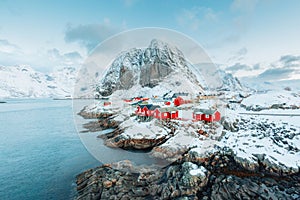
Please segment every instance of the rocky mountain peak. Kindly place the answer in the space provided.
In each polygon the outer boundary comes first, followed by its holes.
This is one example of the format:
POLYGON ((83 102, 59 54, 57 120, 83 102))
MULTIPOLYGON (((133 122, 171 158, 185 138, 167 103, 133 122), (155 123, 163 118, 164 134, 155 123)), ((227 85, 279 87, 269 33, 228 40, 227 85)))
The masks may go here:
POLYGON ((219 89, 218 87, 219 90, 228 91, 247 91, 250 89, 241 84, 241 83, 238 78, 234 77, 233 75, 222 70, 218 70, 219 75, 222 81, 222 85, 219 89))
POLYGON ((102 79, 97 89, 101 96, 108 96, 117 90, 127 90, 131 88, 135 85, 152 88, 156 86, 172 73, 180 73, 190 79, 196 84, 199 84, 194 74, 189 70, 186 59, 181 51, 177 48, 157 39, 153 39, 147 48, 141 49, 135 48, 121 53, 113 62, 102 79))

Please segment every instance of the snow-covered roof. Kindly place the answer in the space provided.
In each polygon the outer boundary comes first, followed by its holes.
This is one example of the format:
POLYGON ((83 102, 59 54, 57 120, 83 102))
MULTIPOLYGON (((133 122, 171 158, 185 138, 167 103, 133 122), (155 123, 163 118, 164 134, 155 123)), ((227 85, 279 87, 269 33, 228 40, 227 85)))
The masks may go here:
POLYGON ((138 105, 142 110, 144 107, 148 107, 146 108, 148 109, 154 105, 152 104, 138 104, 138 105))
POLYGON ((207 114, 211 115, 213 114, 218 110, 208 109, 202 109, 196 108, 194 111, 194 113, 200 114, 199 113, 207 114))
POLYGON ((131 103, 131 105, 137 105, 143 102, 142 100, 139 101, 131 103))
POLYGON ((158 105, 153 105, 148 109, 150 110, 154 110, 158 108, 160 108, 160 106, 158 105))
POLYGON ((181 96, 188 96, 189 93, 180 92, 178 93, 174 93, 172 97, 175 98, 181 96))
POLYGON ((173 107, 163 107, 165 108, 160 108, 159 111, 162 112, 173 112, 179 110, 173 107))
POLYGON ((144 107, 147 107, 148 110, 155 110, 156 108, 160 108, 160 106, 159 105, 147 104, 139 104, 139 106, 142 110, 144 107))

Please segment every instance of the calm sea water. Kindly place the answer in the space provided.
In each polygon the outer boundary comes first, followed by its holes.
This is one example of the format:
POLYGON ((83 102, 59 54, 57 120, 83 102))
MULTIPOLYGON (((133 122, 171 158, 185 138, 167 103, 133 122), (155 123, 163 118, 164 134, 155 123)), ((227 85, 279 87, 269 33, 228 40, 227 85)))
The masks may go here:
POLYGON ((75 175, 87 169, 101 164, 89 154, 81 142, 77 134, 73 120, 72 101, 56 101, 48 99, 49 100, 7 100, 7 104, 0 104, 0 199, 19 199, 27 200, 38 199, 72 199, 76 193, 75 190, 75 175))

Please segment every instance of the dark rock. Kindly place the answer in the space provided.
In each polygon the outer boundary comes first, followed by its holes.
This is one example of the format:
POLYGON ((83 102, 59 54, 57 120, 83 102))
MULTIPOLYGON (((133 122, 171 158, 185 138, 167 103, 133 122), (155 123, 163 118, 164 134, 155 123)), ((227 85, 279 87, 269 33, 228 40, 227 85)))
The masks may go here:
POLYGON ((238 125, 238 123, 236 122, 230 122, 226 117, 222 117, 220 121, 220 122, 226 131, 227 130, 233 132, 237 132, 239 130, 238 125))
POLYGON ((266 164, 265 154, 256 154, 255 156, 261 165, 255 170, 249 170, 249 166, 236 161, 233 153, 229 150, 221 152, 217 152, 204 159, 199 159, 196 154, 188 154, 187 159, 194 159, 195 163, 187 162, 178 163, 162 168, 140 167, 132 165, 129 161, 122 162, 111 165, 105 165, 85 172, 77 176, 77 187, 78 195, 77 199, 177 199, 278 199, 296 199, 299 197, 300 185, 300 174, 283 175, 274 168, 268 168, 266 164), (202 170, 204 174, 193 173, 193 170, 202 168, 201 165, 210 170, 202 170), (210 164, 214 161, 214 165, 210 164))

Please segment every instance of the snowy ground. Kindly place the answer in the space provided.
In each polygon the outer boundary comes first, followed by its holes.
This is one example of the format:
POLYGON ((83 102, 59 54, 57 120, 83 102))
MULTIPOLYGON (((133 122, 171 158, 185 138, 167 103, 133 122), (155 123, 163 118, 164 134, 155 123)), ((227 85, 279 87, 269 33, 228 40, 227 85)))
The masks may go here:
MULTIPOLYGON (((229 123, 237 123, 238 131, 224 129, 218 121, 212 124, 206 124, 202 122, 193 122, 190 117, 186 121, 178 120, 173 120, 173 124, 176 130, 172 136, 164 143, 159 146, 162 149, 171 149, 180 152, 180 150, 191 148, 193 152, 197 152, 199 156, 204 157, 216 151, 221 148, 231 149, 234 153, 236 157, 246 161, 257 165, 258 159, 262 159, 270 165, 275 166, 285 171, 297 171, 300 166, 300 109, 268 109, 258 112, 248 111, 243 107, 238 104, 232 104, 223 115, 229 123), (288 114, 292 116, 282 116, 282 114, 288 114), (263 114, 269 115, 256 115, 256 113, 263 114), (203 131, 199 135, 199 130, 203 131)), ((123 134, 124 138, 145 139, 151 139, 160 138, 169 134, 171 130, 162 124, 160 120, 154 119, 147 122, 141 122, 134 114, 135 107, 128 105, 127 106, 113 105, 106 108, 102 107, 98 105, 94 105, 88 108, 95 112, 102 112, 106 109, 115 109, 119 108, 119 112, 114 119, 121 122, 120 128, 124 130, 123 134)), ((263 99, 255 100, 259 97, 268 98, 262 94, 257 94, 244 99, 248 106, 254 103, 265 106, 275 103, 287 102, 289 104, 296 104, 300 100, 289 93, 283 95, 271 93, 275 95, 267 99, 263 99)), ((183 105, 181 111, 183 116, 192 116, 190 109, 190 105, 183 105)), ((201 104, 206 105, 210 104, 209 101, 201 104)))
POLYGON ((145 122, 139 123, 136 117, 130 117, 130 118, 121 123, 119 127, 125 131, 121 134, 124 138, 143 139, 155 139, 160 138, 167 135, 170 131, 169 129, 161 125, 161 124, 158 120, 154 119, 149 122, 145 122))
POLYGON ((264 160, 288 172, 290 167, 292 171, 297 171, 300 166, 300 151, 299 147, 300 143, 300 109, 270 109, 271 106, 275 104, 283 104, 289 106, 294 105, 300 107, 300 96, 292 91, 281 90, 283 91, 270 91, 266 93, 258 94, 254 94, 242 101, 242 104, 248 107, 259 107, 269 108, 259 111, 250 111, 242 107, 238 104, 230 105, 231 109, 226 110, 226 116, 231 120, 238 119, 239 132, 234 132, 226 131, 226 133, 218 145, 222 147, 227 147, 233 150, 237 157, 248 160, 251 163, 257 163, 259 157, 264 156, 264 160))
POLYGON ((289 117, 263 116, 241 116, 240 119, 238 132, 227 132, 220 143, 220 146, 232 148, 231 149, 235 152, 238 157, 244 158, 252 162, 257 162, 256 154, 265 154, 265 159, 267 159, 273 164, 280 165, 284 168, 290 168, 298 169, 300 166, 300 153, 299 149, 300 141, 300 125, 299 127, 300 117, 294 117, 292 122, 289 117), (294 122, 299 122, 296 124, 292 123, 294 122))
POLYGON ((247 98, 246 98, 242 101, 242 105, 243 105, 249 108, 259 108, 257 107, 265 108, 269 108, 273 105, 278 105, 291 106, 295 106, 299 107, 300 105, 300 97, 299 93, 288 91, 283 90, 279 92, 277 91, 271 91, 264 93, 260 93, 254 94, 247 98))

